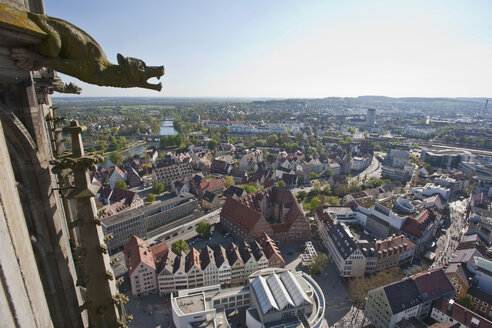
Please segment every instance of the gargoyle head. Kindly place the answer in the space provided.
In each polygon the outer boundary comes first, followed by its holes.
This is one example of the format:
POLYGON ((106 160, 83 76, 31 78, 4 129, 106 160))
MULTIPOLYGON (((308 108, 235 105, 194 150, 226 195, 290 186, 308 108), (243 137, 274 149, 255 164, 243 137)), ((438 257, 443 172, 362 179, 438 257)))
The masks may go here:
POLYGON ((79 94, 81 93, 82 89, 75 84, 71 82, 67 84, 65 84, 64 89, 64 93, 79 94))
POLYGON ((142 60, 135 58, 129 57, 125 57, 121 54, 117 54, 117 60, 120 67, 125 76, 128 86, 145 88, 154 90, 161 91, 162 87, 162 83, 154 84, 148 83, 147 80, 154 77, 158 79, 164 74, 164 66, 147 66, 142 60))

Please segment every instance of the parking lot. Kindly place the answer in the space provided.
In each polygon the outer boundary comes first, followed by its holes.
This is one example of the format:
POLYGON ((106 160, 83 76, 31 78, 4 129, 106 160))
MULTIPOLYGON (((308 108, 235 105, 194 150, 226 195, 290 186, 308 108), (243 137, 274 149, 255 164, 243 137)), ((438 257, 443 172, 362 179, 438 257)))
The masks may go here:
POLYGON ((228 235, 221 227, 219 223, 212 226, 211 236, 204 238, 200 238, 198 235, 188 240, 187 241, 188 245, 200 251, 207 245, 211 247, 219 244, 226 247, 230 245, 233 240, 229 233, 228 235))

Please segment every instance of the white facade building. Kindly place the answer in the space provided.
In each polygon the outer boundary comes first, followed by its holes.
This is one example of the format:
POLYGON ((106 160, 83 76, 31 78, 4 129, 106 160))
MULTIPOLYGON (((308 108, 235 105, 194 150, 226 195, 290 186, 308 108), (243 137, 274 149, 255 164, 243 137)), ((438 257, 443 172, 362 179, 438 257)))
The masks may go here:
POLYGON ((359 157, 355 156, 357 157, 353 157, 350 163, 351 165, 351 170, 358 171, 364 170, 365 169, 370 165, 372 161, 372 157, 370 156, 363 157, 359 157))
POLYGON ((328 250, 328 257, 335 266, 340 277, 359 277, 365 274, 366 258, 355 243, 352 235, 349 230, 344 224, 339 223, 335 225, 327 232, 328 238, 324 243, 328 250))

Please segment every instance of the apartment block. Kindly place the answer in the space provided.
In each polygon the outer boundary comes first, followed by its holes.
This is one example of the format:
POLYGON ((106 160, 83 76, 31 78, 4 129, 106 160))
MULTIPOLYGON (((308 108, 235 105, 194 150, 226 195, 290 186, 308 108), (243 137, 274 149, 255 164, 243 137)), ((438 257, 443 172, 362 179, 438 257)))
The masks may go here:
POLYGON ((158 166, 154 168, 153 175, 153 180, 156 182, 162 182, 165 186, 169 186, 173 183, 177 181, 184 181, 189 182, 192 176, 193 172, 192 167, 190 163, 179 163, 163 166, 158 166))
POLYGON ((328 250, 328 256, 330 260, 335 266, 339 275, 342 277, 359 277, 364 275, 366 264, 366 259, 362 252, 353 240, 353 236, 346 225, 339 223, 328 231, 328 238, 325 243, 328 250))

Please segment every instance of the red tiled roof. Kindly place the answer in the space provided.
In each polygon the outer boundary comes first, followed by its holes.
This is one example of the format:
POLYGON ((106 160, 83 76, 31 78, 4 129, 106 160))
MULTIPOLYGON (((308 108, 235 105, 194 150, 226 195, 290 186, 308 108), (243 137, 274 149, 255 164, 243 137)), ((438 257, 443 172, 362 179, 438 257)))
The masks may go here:
POLYGON ((237 199, 228 198, 225 203, 220 216, 226 219, 244 232, 248 233, 251 232, 261 217, 265 208, 270 208, 276 204, 282 205, 287 212, 281 218, 281 222, 270 225, 274 232, 287 232, 296 220, 301 217, 305 220, 303 212, 299 204, 291 192, 283 188, 275 187, 269 187, 251 194, 242 196, 237 199))
POLYGON ((155 270, 156 268, 153 255, 150 247, 145 241, 140 238, 136 236, 132 236, 128 243, 126 245, 123 252, 124 252, 128 274, 131 275, 139 264, 143 262, 145 264, 155 270))
POLYGON ((160 262, 162 259, 166 257, 169 252, 169 249, 166 243, 165 242, 161 242, 161 243, 155 245, 151 247, 151 250, 154 257, 154 261, 156 262, 160 262))
POLYGON ((416 245, 412 242, 402 235, 398 236, 392 237, 382 240, 378 240, 375 244, 375 250, 383 252, 379 255, 380 258, 397 254, 403 253, 403 252, 416 247, 416 245), (387 251, 385 252, 383 250, 387 251))
POLYGON ((334 226, 334 222, 330 214, 329 214, 325 212, 324 211, 322 207, 319 207, 315 212, 316 215, 320 221, 328 226, 328 229, 330 229, 334 226))
POLYGON ((277 255, 283 262, 283 257, 282 257, 280 252, 274 241, 266 233, 263 233, 263 235, 260 241, 260 243, 267 258, 270 259, 273 255, 277 255))
POLYGON ((272 224, 271 227, 273 231, 273 232, 277 233, 284 232, 288 231, 290 226, 288 223, 280 223, 276 224, 272 224))
POLYGON ((426 209, 426 210, 421 213, 415 218, 407 218, 402 226, 401 230, 407 233, 416 237, 422 237, 422 233, 435 217, 433 213, 426 209))
POLYGON ((492 328, 492 322, 486 318, 481 316, 454 302, 450 302, 447 298, 441 298, 434 303, 433 307, 443 313, 457 321, 467 327, 471 327, 472 319, 474 318, 479 321, 477 328, 492 328))
POLYGON ((120 212, 129 208, 129 206, 125 204, 125 200, 123 198, 123 200, 106 205, 102 206, 103 207, 99 210, 104 210, 103 214, 102 212, 102 217, 107 217, 120 212))
POLYGON ((120 167, 114 166, 114 171, 116 171, 120 176, 124 177, 125 175, 124 171, 119 168, 120 167))
POLYGON ((446 274, 442 268, 431 270, 413 276, 410 278, 414 280, 420 295, 426 293, 428 298, 431 299, 452 291, 454 292, 454 288, 450 282, 446 274))
POLYGON ((221 216, 229 220, 234 222, 236 226, 239 226, 243 231, 250 232, 254 227, 260 218, 261 214, 248 206, 233 198, 227 198, 221 212, 221 216))
POLYGON ((196 249, 192 247, 188 255, 188 259, 186 268, 186 272, 187 272, 194 266, 195 266, 201 269, 200 260, 200 252, 196 249))
POLYGON ((202 179, 199 185, 199 189, 204 193, 206 191, 212 191, 220 189, 225 189, 224 185, 221 179, 202 179))

